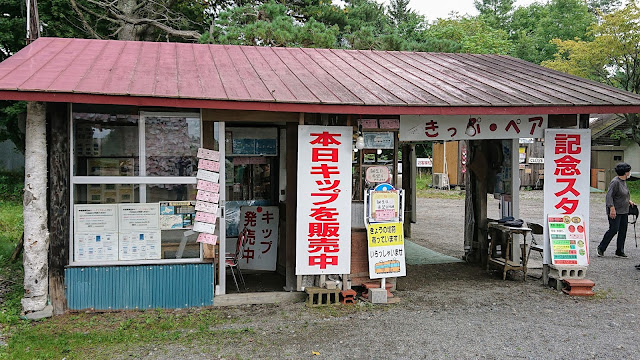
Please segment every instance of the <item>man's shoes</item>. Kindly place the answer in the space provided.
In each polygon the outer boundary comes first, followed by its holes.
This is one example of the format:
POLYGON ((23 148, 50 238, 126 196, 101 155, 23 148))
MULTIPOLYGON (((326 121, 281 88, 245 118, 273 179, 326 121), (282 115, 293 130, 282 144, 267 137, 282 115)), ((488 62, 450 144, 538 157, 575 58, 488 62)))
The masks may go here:
POLYGON ((604 252, 598 247, 597 248, 597 255, 598 257, 602 257, 604 256, 604 252))
POLYGON ((619 258, 628 258, 628 256, 624 253, 616 253, 615 256, 619 258))
POLYGON ((635 268, 639 270, 640 270, 640 264, 636 265, 635 264, 635 268))

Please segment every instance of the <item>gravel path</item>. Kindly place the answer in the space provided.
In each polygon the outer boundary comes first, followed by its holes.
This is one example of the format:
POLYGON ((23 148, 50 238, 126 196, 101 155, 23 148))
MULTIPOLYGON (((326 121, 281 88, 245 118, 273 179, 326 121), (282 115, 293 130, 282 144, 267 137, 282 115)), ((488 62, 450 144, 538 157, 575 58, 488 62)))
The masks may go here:
MULTIPOLYGON (((612 256, 614 249, 610 248, 604 258, 596 258, 593 250, 587 277, 596 283, 596 296, 588 298, 568 296, 542 285, 542 281, 529 277, 526 282, 515 280, 502 281, 501 276, 464 263, 440 265, 409 266, 407 277, 399 279, 397 296, 403 300, 397 305, 379 306, 360 305, 348 310, 331 308, 308 309, 302 304, 233 307, 222 310, 227 316, 238 320, 233 326, 214 328, 222 333, 212 344, 175 345, 151 349, 145 353, 136 348, 131 354, 149 353, 148 358, 169 359, 233 358, 278 359, 326 358, 331 359, 506 359, 640 359, 640 347, 636 329, 640 324, 640 272, 633 268, 640 260, 640 252, 633 242, 633 228, 629 229, 626 250, 631 259, 619 259, 612 256), (250 329, 245 336, 224 341, 224 329, 250 329)), ((418 224, 414 228, 412 241, 449 255, 459 257, 463 254, 464 200, 419 199, 418 224)), ((591 194, 590 249, 595 249, 607 226, 604 210, 604 194, 591 194)), ((522 192, 521 213, 525 219, 542 222, 542 191, 522 192)), ((489 202, 489 217, 498 217, 497 201, 489 202)))

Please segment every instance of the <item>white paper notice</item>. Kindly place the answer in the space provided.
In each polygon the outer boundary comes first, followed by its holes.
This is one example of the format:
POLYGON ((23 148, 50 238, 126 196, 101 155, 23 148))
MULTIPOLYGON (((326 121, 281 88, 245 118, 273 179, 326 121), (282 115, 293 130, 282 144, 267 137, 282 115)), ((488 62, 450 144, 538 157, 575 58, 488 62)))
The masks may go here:
POLYGON ((91 232, 95 233, 108 232, 117 232, 118 230, 117 205, 113 204, 96 205, 78 204, 74 206, 74 226, 75 232, 91 232))
POLYGON ((114 232, 107 232, 103 233, 74 233, 74 260, 79 262, 110 261, 118 260, 118 234, 114 232))
POLYGON ((137 231, 141 232, 149 230, 159 230, 159 203, 142 203, 140 204, 119 204, 119 228, 121 232, 137 231))
POLYGON ((148 231, 146 232, 121 232, 119 235, 119 260, 133 260, 156 259, 161 259, 161 231, 148 231))
POLYGON ((214 234, 215 230, 215 224, 198 222, 195 222, 193 227, 193 231, 203 233, 214 234))
POLYGON ((215 172, 210 171, 201 169, 199 169, 196 177, 197 179, 204 180, 216 183, 219 181, 219 174, 215 172))

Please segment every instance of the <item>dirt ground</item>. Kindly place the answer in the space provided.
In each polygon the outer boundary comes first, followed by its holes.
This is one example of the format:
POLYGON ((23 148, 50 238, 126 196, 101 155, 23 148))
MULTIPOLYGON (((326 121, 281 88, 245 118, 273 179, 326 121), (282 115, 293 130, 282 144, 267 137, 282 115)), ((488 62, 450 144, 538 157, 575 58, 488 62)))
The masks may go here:
MULTIPOLYGON (((542 281, 530 276, 524 282, 521 275, 505 281, 499 275, 465 263, 408 266, 407 277, 399 279, 396 294, 401 300, 398 304, 373 306, 363 303, 351 307, 308 309, 302 304, 289 304, 229 307, 223 310, 229 318, 237 318, 236 324, 216 330, 235 329, 246 331, 246 336, 227 341, 215 341, 215 345, 199 343, 161 346, 147 349, 135 349, 121 358, 138 357, 141 353, 152 359, 250 358, 255 359, 303 359, 307 358, 356 359, 440 359, 444 358, 467 359, 605 359, 640 359, 640 347, 636 329, 640 320, 640 272, 633 267, 640 262, 640 251, 635 247, 632 226, 627 237, 626 251, 630 259, 613 258, 614 249, 610 248, 603 258, 597 258, 592 250, 587 278, 596 282, 595 297, 572 297, 542 285, 542 281)), ((458 258, 463 255, 464 200, 419 199, 418 223, 414 225, 412 241, 432 249, 458 258)), ((604 194, 591 194, 590 249, 595 249, 607 226, 604 210, 604 194)), ((542 191, 528 191, 521 194, 521 218, 542 223, 542 191)), ((497 201, 489 202, 489 217, 498 218, 497 201)))

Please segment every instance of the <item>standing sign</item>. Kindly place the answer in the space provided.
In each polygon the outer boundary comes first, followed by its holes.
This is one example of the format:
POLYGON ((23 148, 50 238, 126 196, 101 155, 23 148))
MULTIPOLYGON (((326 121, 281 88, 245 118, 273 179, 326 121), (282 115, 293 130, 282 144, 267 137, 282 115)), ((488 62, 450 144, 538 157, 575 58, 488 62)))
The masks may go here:
MULTIPOLYGON (((544 176, 545 180, 544 195, 544 219, 568 216, 579 218, 584 231, 584 239, 589 239, 588 230, 589 223, 590 167, 590 149, 591 133, 589 129, 546 129, 545 134, 545 160, 544 176)), ((552 260, 551 254, 549 225, 544 227, 544 264, 562 264, 552 260)), ((585 255, 582 265, 588 265, 588 242, 585 241, 585 255)))
POLYGON ((279 210, 277 206, 242 206, 240 209, 240 221, 238 225, 238 231, 240 234, 245 227, 247 229, 246 242, 243 247, 242 259, 239 263, 240 268, 246 269, 272 271, 276 271, 276 262, 278 243, 279 210))
POLYGON ((552 262, 555 265, 588 265, 588 250, 585 226, 581 215, 550 215, 548 218, 548 229, 550 240, 550 246, 552 262))
POLYGON ((398 190, 389 184, 380 184, 365 194, 365 222, 367 230, 369 271, 369 277, 373 279, 402 276, 406 276, 406 269, 404 249, 403 226, 403 197, 404 193, 403 189, 398 190))
POLYGON ((369 277, 373 279, 402 276, 406 276, 406 270, 404 249, 403 226, 401 222, 393 222, 391 223, 385 223, 369 224, 367 232, 368 236, 369 277))
POLYGON ((300 125, 298 129, 298 187, 297 191, 296 252, 296 275, 335 274, 350 274, 351 236, 351 214, 352 172, 351 165, 353 128, 342 126, 322 126, 300 125))

